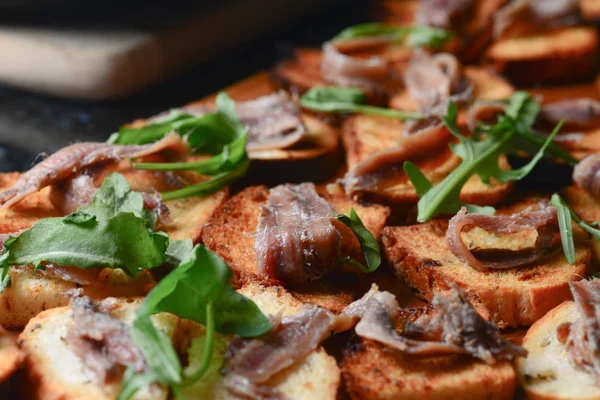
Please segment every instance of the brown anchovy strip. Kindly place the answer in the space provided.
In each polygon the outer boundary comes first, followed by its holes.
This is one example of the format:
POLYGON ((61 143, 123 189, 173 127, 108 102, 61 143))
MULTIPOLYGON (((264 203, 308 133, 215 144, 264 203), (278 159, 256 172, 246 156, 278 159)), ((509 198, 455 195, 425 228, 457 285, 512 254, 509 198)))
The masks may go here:
MULTIPOLYGON (((407 67, 404 77, 404 83, 411 97, 419 104, 421 109, 426 109, 443 104, 447 104, 448 101, 459 102, 466 102, 472 98, 473 84, 462 74, 462 66, 454 55, 447 53, 441 53, 434 55, 430 55, 424 51, 415 51, 407 67)), ((441 112, 445 113, 445 107, 441 107, 441 112)))
MULTIPOLYGON (((381 93, 386 93, 395 80, 393 68, 390 62, 378 56, 374 56, 367 59, 359 58, 342 53, 338 47, 340 45, 334 42, 326 42, 323 46, 323 53, 321 65, 322 76, 325 81, 331 84, 348 87, 358 87, 370 91, 381 93)), ((345 47, 349 46, 345 43, 345 47)))
POLYGON ((118 376, 121 367, 131 366, 138 374, 146 371, 146 364, 142 354, 135 345, 130 335, 128 326, 122 322, 110 316, 109 311, 106 306, 111 306, 107 301, 97 303, 79 293, 71 298, 70 302, 72 313, 73 325, 69 328, 66 338, 72 350, 90 370, 94 372, 101 382, 108 382, 118 376))
POLYGON ((281 185, 271 189, 266 205, 262 209, 256 234, 255 251, 259 274, 274 281, 300 284, 321 278, 334 269, 339 263, 341 236, 330 220, 336 215, 330 204, 316 193, 314 183, 304 183, 299 185, 281 185))
POLYGON ((580 129, 585 129, 594 128, 600 126, 600 101, 595 100, 588 98, 577 98, 564 100, 547 104, 543 106, 538 117, 538 121, 547 123, 554 126, 562 120, 566 120, 564 124, 565 128, 580 129))
POLYGON ((5 208, 17 203, 29 195, 40 190, 45 187, 71 178, 77 175, 85 168, 103 162, 115 162, 125 158, 135 158, 154 154, 168 150, 172 150, 180 154, 188 150, 179 135, 171 134, 155 143, 146 145, 118 145, 101 142, 86 142, 73 144, 58 151, 45 159, 23 174, 11 189, 0 194, 0 208, 5 208))
POLYGON ((546 256, 554 236, 558 229, 557 223, 556 208, 541 204, 540 209, 535 211, 529 208, 517 214, 509 216, 491 216, 480 214, 467 214, 465 206, 450 220, 446 234, 446 242, 452 253, 472 267, 480 271, 486 271, 490 269, 508 269, 533 263, 546 256), (525 251, 507 251, 497 260, 484 261, 476 257, 473 253, 465 244, 461 235, 462 230, 468 226, 476 226, 489 232, 504 234, 508 234, 526 231, 537 230, 538 234, 534 247, 525 251))
POLYGON ((569 333, 566 341, 569 357, 573 364, 579 368, 591 374, 595 380, 596 386, 600 386, 600 279, 592 279, 591 281, 585 280, 569 283, 570 287, 580 318, 569 327, 569 333))
POLYGON ((375 293, 368 301, 365 313, 356 327, 356 333, 361 337, 379 342, 387 346, 409 354, 424 356, 436 356, 454 354, 467 354, 492 364, 500 360, 511 360, 517 356, 527 356, 527 351, 521 347, 513 344, 500 336, 496 327, 481 317, 468 300, 464 292, 454 284, 447 292, 435 296, 432 302, 435 311, 434 315, 424 314, 414 322, 407 322, 401 335, 396 331, 395 324, 400 309, 394 296, 386 292, 375 293))
POLYGON ((447 146, 450 138, 450 132, 439 124, 434 121, 432 125, 422 128, 416 133, 400 139, 397 146, 377 152, 358 164, 344 176, 341 182, 348 196, 364 190, 376 190, 393 184, 399 175, 403 175, 403 165, 405 161, 414 161, 422 158, 424 154, 447 146))
POLYGON ((494 16, 494 37, 498 38, 519 21, 522 21, 529 24, 552 26, 568 25, 578 21, 579 2, 576 0, 516 0, 510 2, 505 6, 496 12, 494 16))

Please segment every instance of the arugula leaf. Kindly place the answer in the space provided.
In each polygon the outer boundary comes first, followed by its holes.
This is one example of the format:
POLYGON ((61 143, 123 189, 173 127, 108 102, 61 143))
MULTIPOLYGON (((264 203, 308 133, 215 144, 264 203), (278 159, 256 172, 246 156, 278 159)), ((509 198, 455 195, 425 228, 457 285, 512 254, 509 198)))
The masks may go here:
MULTIPOLYGON (((147 361, 150 371, 147 378, 151 381, 169 384, 177 391, 180 386, 192 384, 204 374, 210 365, 215 332, 249 337, 261 335, 271 329, 271 324, 268 318, 263 315, 254 303, 235 291, 229 284, 232 277, 232 272, 222 259, 202 245, 197 245, 178 267, 156 285, 146 298, 137 313, 132 329, 132 337, 147 361), (207 327, 205 353, 200 368, 195 372, 184 376, 175 351, 166 335, 155 328, 150 319, 150 315, 166 311, 181 318, 193 320, 207 327)), ((124 383, 128 396, 134 395, 131 390, 137 386, 128 381, 124 383)), ((122 393, 119 399, 124 400, 129 398, 122 393)), ((135 378, 128 376, 131 381, 135 378)))
POLYGON ((367 264, 366 268, 357 261, 350 258, 344 258, 344 262, 354 266, 365 272, 373 272, 381 265, 381 257, 379 245, 377 241, 369 230, 364 225, 353 207, 348 216, 341 214, 335 217, 350 228, 356 236, 360 244, 361 250, 365 258, 367 264))
POLYGON ((571 221, 573 221, 581 228, 597 240, 600 241, 600 230, 596 229, 592 226, 597 223, 588 223, 582 220, 569 208, 567 203, 558 194, 554 193, 550 202, 557 210, 561 240, 566 259, 572 265, 575 261, 575 254, 573 236, 571 221))
POLYGON ((192 240, 188 238, 189 239, 177 240, 171 240, 165 254, 165 261, 169 264, 173 266, 178 266, 188 258, 194 246, 192 240))
POLYGON ((112 174, 104 182, 97 192, 91 205, 80 209, 75 213, 63 218, 52 218, 42 219, 16 237, 10 238, 4 244, 4 252, 0 258, 0 268, 2 268, 2 289, 7 286, 9 265, 19 265, 32 264, 37 268, 46 263, 52 263, 63 266, 72 266, 84 269, 96 267, 120 268, 130 275, 135 275, 144 269, 153 268, 165 262, 165 254, 168 244, 168 237, 162 232, 153 232, 156 216, 151 217, 143 207, 142 194, 133 192, 125 179, 120 174, 112 174))
MULTIPOLYGON (((170 200, 182 197, 195 196, 206 196, 244 176, 247 170, 250 161, 247 155, 246 146, 248 128, 242 125, 235 111, 235 104, 226 93, 222 92, 216 98, 217 114, 206 114, 201 117, 186 118, 179 116, 165 123, 139 128, 137 132, 142 136, 142 140, 163 138, 159 133, 163 135, 169 131, 162 125, 170 123, 170 129, 186 135, 188 143, 196 151, 209 149, 219 153, 208 159, 195 162, 165 163, 135 163, 134 168, 142 170, 165 171, 192 170, 204 175, 214 176, 207 181, 178 190, 163 193, 163 199, 170 200), (184 130, 181 126, 185 126, 189 130, 184 130)), ((123 141, 135 141, 135 132, 128 132, 127 136, 123 136, 123 141)))
POLYGON ((414 163, 408 161, 403 164, 403 168, 406 174, 409 178, 415 188, 418 196, 420 197, 426 194, 433 186, 426 176, 424 175, 414 163))
POLYGON ((202 152, 216 154, 222 151, 224 147, 246 133, 246 128, 242 125, 237 116, 234 103, 225 92, 221 92, 216 99, 216 113, 207 113, 199 117, 190 114, 178 109, 172 110, 170 114, 151 123, 137 128, 121 127, 118 132, 110 137, 109 142, 117 144, 146 144, 155 142, 161 139, 167 134, 174 131, 186 138, 188 144, 193 152, 198 153, 202 152))
MULTIPOLYGON (((82 215, 93 216, 100 221, 106 221, 121 212, 131 212, 137 217, 143 219, 150 230, 154 230, 156 225, 157 217, 156 213, 149 211, 144 208, 144 202, 142 194, 133 190, 125 178, 120 173, 113 173, 104 180, 99 190, 95 194, 92 203, 88 206, 80 207, 76 214, 80 219, 82 215)), ((72 215, 67 217, 70 221, 76 216, 72 215)))
MULTIPOLYGON (((455 137, 459 139, 459 143, 451 145, 452 151, 461 158, 461 164, 436 185, 428 189, 422 175, 415 172, 416 166, 404 163, 408 170, 407 174, 413 184, 419 191, 418 214, 417 218, 419 222, 425 222, 440 214, 449 214, 456 213, 461 206, 460 195, 462 188, 473 175, 478 174, 484 183, 491 184, 491 178, 504 182, 520 180, 532 171, 551 145, 553 139, 561 127, 563 122, 558 124, 550 136, 540 145, 535 148, 535 153, 528 164, 518 169, 508 171, 501 169, 498 163, 499 155, 507 153, 515 153, 522 150, 515 146, 516 138, 523 137, 527 135, 539 112, 539 107, 526 92, 516 92, 509 100, 505 115, 500 117, 498 123, 492 126, 484 126, 471 137, 463 136, 457 126, 457 108, 453 103, 449 103, 447 113, 443 119, 446 126, 455 137)), ((493 211, 488 209, 482 211, 489 212, 493 211)))
POLYGON ((571 211, 568 206, 558 194, 553 194, 551 198, 550 205, 553 205, 557 211, 558 222, 564 254, 568 262, 572 265, 575 261, 575 248, 573 238, 571 211))
POLYGON ((405 41, 406 45, 413 47, 417 47, 424 46, 433 49, 439 49, 452 38, 451 33, 442 29, 424 26, 400 26, 382 23, 365 23, 350 27, 345 29, 333 38, 334 41, 339 42, 364 37, 375 37, 380 36, 389 37, 392 42, 400 42, 405 41))
POLYGON ((193 196, 206 196, 219 190, 222 188, 231 184, 245 176, 250 164, 250 160, 247 160, 235 169, 217 174, 208 180, 176 190, 162 193, 163 200, 170 200, 193 196))
POLYGON ((300 99, 301 106, 308 109, 324 112, 341 113, 361 113, 405 120, 417 120, 425 118, 421 113, 396 110, 386 108, 367 105, 365 92, 357 88, 353 88, 330 86, 316 86, 307 91, 300 99))

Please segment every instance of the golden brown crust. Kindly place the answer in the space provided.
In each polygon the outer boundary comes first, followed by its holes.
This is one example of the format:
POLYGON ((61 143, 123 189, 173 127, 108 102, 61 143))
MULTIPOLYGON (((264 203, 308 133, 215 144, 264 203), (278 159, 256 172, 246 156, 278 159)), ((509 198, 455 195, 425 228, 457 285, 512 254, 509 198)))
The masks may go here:
POLYGON ((410 356, 388 348, 369 340, 357 339, 345 351, 342 363, 342 372, 347 392, 351 399, 428 399, 432 400, 443 399, 512 399, 516 388, 515 375, 512 365, 508 362, 501 362, 493 365, 489 365, 468 356, 420 357, 410 356))

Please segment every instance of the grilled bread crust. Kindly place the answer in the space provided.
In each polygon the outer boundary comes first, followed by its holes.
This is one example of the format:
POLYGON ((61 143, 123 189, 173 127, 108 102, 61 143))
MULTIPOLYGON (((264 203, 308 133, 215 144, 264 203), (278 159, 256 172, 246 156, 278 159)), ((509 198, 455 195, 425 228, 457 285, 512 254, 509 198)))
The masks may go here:
POLYGON ((456 355, 437 357, 420 357, 408 355, 381 345, 371 340, 355 339, 345 351, 341 365, 346 389, 352 400, 373 399, 411 399, 443 400, 460 399, 482 399, 507 400, 513 398, 516 386, 515 374, 511 363, 506 361, 490 365, 466 355, 456 355))
POLYGON ((600 388, 596 386, 593 377, 589 374, 575 367, 569 359, 566 347, 557 339, 557 329, 561 324, 574 322, 581 317, 573 301, 566 301, 552 310, 530 327, 523 340, 523 347, 529 351, 528 357, 517 360, 516 365, 517 376, 520 383, 524 388, 529 399, 536 400, 595 400, 600 399, 600 388))

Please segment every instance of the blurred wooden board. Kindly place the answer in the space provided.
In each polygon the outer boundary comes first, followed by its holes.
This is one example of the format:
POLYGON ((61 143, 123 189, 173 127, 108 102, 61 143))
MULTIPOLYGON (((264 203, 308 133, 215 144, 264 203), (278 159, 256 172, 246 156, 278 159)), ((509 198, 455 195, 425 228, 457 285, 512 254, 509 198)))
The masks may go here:
POLYGON ((207 10, 205 6, 197 14, 174 17, 167 15, 155 15, 150 18, 142 12, 137 18, 147 18, 140 21, 123 21, 115 26, 97 26, 62 24, 43 26, 0 26, 0 82, 33 91, 66 97, 97 100, 126 96, 178 71, 209 58, 230 47, 258 37, 271 29, 277 29, 293 20, 335 2, 335 0, 306 0, 299 2, 282 2, 275 0, 236 1, 222 2, 218 7, 207 10), (160 27, 153 27, 151 21, 160 21, 160 27))

